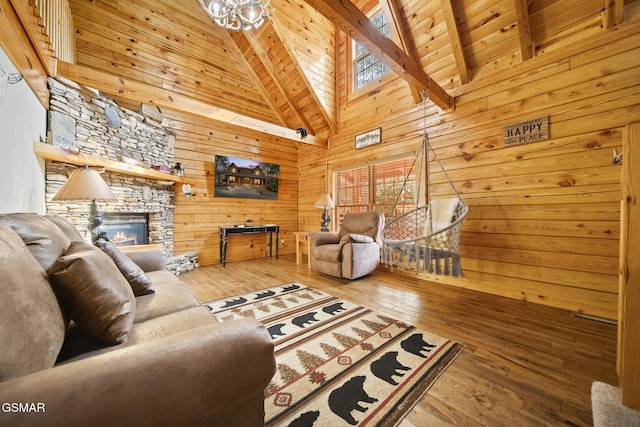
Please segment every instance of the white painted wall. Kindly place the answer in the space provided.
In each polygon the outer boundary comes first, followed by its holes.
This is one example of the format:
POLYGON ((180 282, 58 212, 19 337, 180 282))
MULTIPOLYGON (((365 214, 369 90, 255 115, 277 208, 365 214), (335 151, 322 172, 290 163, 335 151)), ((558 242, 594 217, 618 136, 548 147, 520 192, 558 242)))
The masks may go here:
MULTIPOLYGON (((44 161, 36 156, 33 150, 33 142, 46 139, 46 110, 24 80, 16 84, 8 85, 5 96, 3 105, 0 109, 0 213, 21 212, 30 212, 45 213, 44 161)), ((0 66, 9 73, 18 72, 2 48, 0 48, 0 66)))

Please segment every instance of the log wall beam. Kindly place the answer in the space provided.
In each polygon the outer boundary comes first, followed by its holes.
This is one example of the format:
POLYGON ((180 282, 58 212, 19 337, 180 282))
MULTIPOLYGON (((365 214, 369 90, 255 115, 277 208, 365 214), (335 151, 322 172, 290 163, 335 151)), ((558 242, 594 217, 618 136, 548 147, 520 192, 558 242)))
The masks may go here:
POLYGON ((604 21, 605 28, 612 28, 620 24, 624 21, 624 0, 605 0, 605 6, 604 21))
MULTIPOLYGON (((406 53, 417 63, 419 63, 416 52, 411 44, 411 37, 396 0, 380 0, 380 5, 384 13, 387 17, 389 25, 392 27, 392 39, 397 39, 396 42, 403 50, 406 53)), ((415 102, 418 103, 422 101, 420 91, 413 85, 411 92, 415 102)))
POLYGON ((295 129, 289 129, 281 126, 244 116, 228 110, 221 109, 165 89, 157 88, 140 82, 128 81, 120 77, 96 70, 60 61, 58 65, 58 75, 78 83, 113 95, 122 96, 135 101, 153 104, 160 107, 205 117, 229 124, 290 140, 320 147, 327 148, 327 140, 310 134, 303 140, 295 129))
POLYGON ((454 56, 458 69, 459 76, 462 84, 466 84, 470 81, 470 77, 466 59, 462 47, 462 43, 460 37, 460 32, 458 27, 454 9, 451 0, 442 0, 442 8, 447 28, 451 43, 454 56))
POLYGON ((622 149, 623 157, 620 249, 618 336, 618 372, 622 403, 633 409, 640 410, 640 339, 640 309, 640 254, 640 204, 638 200, 640 196, 640 177, 635 171, 640 161, 640 121, 626 126, 623 132, 623 144, 622 149))
POLYGON ((529 15, 529 8, 527 0, 514 0, 515 4, 516 15, 520 46, 521 56, 522 62, 532 58, 534 55, 533 42, 531 36, 531 29, 529 15))

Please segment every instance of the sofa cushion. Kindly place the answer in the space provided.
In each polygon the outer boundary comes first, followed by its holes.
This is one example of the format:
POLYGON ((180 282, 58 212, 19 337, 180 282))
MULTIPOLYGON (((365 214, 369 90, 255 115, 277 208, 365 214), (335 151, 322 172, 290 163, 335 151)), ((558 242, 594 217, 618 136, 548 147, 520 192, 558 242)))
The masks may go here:
POLYGON ((133 262, 130 258, 121 252, 113 243, 103 240, 99 240, 94 243, 111 258, 127 281, 129 282, 135 296, 139 296, 154 293, 155 289, 152 281, 137 264, 133 262))
POLYGON ((197 299, 184 283, 173 274, 166 270, 150 271, 147 274, 154 284, 155 289, 155 293, 136 297, 136 304, 135 323, 143 322, 166 314, 200 305, 197 299))
POLYGON ((111 259, 102 250, 86 242, 74 242, 52 266, 48 275, 64 310, 80 327, 94 339, 105 344, 115 344, 126 342, 135 316, 135 298, 130 286, 111 259))
POLYGON ((0 311, 0 382, 52 367, 63 344, 66 324, 56 297, 47 280, 44 270, 27 248, 20 237, 7 225, 0 221, 0 293, 2 300, 2 307, 0 311))
POLYGON ((66 218, 60 216, 54 215, 46 215, 43 217, 51 222, 56 225, 71 242, 80 241, 84 241, 84 239, 78 230, 72 222, 66 218))
POLYGON ((0 220, 10 226, 19 235, 45 271, 49 271, 50 267, 58 258, 70 245, 70 241, 58 227, 42 216, 34 213, 14 213, 8 214, 0 215, 0 220))
POLYGON ((203 326, 219 323, 206 307, 199 306, 188 309, 179 311, 154 318, 142 323, 134 324, 130 332, 128 341, 121 346, 114 347, 96 343, 92 341, 78 328, 72 326, 68 331, 64 346, 59 356, 58 363, 65 363, 93 356, 120 348, 133 346, 169 336, 203 326))

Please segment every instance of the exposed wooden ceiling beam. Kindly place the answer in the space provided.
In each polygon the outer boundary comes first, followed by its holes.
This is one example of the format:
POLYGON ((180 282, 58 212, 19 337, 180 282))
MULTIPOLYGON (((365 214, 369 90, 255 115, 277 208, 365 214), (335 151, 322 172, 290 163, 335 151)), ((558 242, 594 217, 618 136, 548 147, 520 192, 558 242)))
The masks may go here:
MULTIPOLYGON (((380 0, 380 5, 384 13, 388 20, 388 24, 392 27, 391 33, 393 38, 395 34, 397 39, 396 42, 411 59, 417 63, 420 63, 414 49, 410 44, 411 39, 405 23, 395 0, 380 0)), ((418 103, 422 101, 420 91, 416 86, 411 86, 411 91, 415 102, 418 103)))
POLYGON ((47 72, 41 63, 36 50, 33 46, 18 15, 9 1, 10 0, 0 0, 0 45, 9 57, 16 68, 23 76, 26 82, 33 91, 42 105, 48 109, 49 107, 49 91, 47 85, 47 72))
POLYGON ((426 74, 420 65, 413 60, 391 40, 385 37, 363 12, 356 6, 348 0, 303 0, 328 19, 332 21, 351 38, 364 45, 368 50, 382 61, 401 77, 420 90, 426 90, 431 100, 442 109, 454 109, 454 98, 451 96, 426 74))
POLYGON ((533 43, 531 36, 531 30, 529 16, 529 8, 527 0, 514 0, 515 4, 518 33, 519 33, 519 38, 521 54, 521 60, 525 61, 534 57, 533 43))
POLYGON ((454 56, 456 62, 461 83, 466 85, 470 80, 470 75, 465 56, 462 47, 459 30, 454 9, 451 0, 442 0, 441 2, 443 13, 449 36, 454 56))
POLYGON ((57 67, 58 75, 73 81, 79 84, 111 94, 126 97, 131 100, 153 104, 161 107, 209 118, 232 125, 246 128, 294 141, 324 148, 328 147, 327 140, 310 134, 302 140, 296 130, 255 119, 227 110, 221 109, 183 95, 135 81, 127 81, 120 77, 85 67, 59 61, 57 67))
MULTIPOLYGON (((274 67, 271 59, 265 51, 256 31, 246 31, 244 32, 235 32, 232 37, 236 41, 243 39, 247 41, 261 62, 264 68, 282 96, 290 107, 298 121, 296 128, 302 126, 312 133, 316 133, 309 121, 300 110, 291 96, 283 79, 289 76, 282 76, 274 67)), ((269 31, 274 32, 268 20, 262 25, 269 31)))
POLYGON ((53 52, 49 37, 46 30, 42 24, 42 19, 39 18, 39 12, 36 11, 37 6, 31 1, 27 1, 11 0, 10 2, 22 23, 24 30, 30 38, 31 42, 35 47, 41 63, 49 75, 54 74, 55 60, 55 52, 53 52))
POLYGON ((624 21, 624 0, 605 0, 605 28, 611 28, 620 24, 624 21))

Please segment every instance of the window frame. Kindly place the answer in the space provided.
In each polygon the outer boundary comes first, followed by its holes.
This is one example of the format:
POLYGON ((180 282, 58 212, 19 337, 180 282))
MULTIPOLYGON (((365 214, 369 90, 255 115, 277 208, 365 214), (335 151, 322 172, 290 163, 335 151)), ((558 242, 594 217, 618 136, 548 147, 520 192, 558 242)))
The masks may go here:
MULTIPOLYGON (((394 218, 403 213, 415 209, 416 205, 423 205, 426 199, 425 171, 414 170, 421 165, 415 158, 415 152, 409 152, 375 160, 368 162, 355 164, 338 168, 331 171, 332 189, 334 196, 334 206, 333 214, 335 219, 331 225, 338 228, 345 213, 352 212, 379 211, 383 213, 388 222, 388 216, 396 202, 395 197, 391 200, 386 200, 379 202, 376 192, 377 188, 376 175, 376 167, 399 161, 405 161, 403 174, 398 176, 392 183, 396 184, 405 180, 407 171, 413 166, 413 194, 413 199, 402 204, 403 208, 394 210, 394 218), (343 204, 340 194, 343 190, 340 185, 340 173, 347 171, 354 171, 358 169, 366 169, 367 190, 365 203, 343 204), (416 203, 415 197, 419 198, 416 203)), ((394 196, 398 194, 394 191, 394 196)))
MULTIPOLYGON (((360 43, 352 38, 351 53, 352 59, 351 63, 352 75, 352 83, 354 92, 362 90, 373 84, 382 80, 384 76, 388 75, 392 71, 391 68, 360 43), (381 73, 378 77, 372 76, 371 80, 359 87, 358 86, 358 77, 360 73, 357 69, 358 61, 367 59, 367 57, 373 58, 371 65, 365 65, 363 71, 369 70, 373 73, 376 73, 374 68, 378 63, 382 68, 381 73), (362 53, 358 55, 358 48, 364 49, 362 53)), ((372 23, 379 15, 384 19, 384 23, 382 27, 377 26, 385 36, 391 39, 392 37, 391 31, 392 27, 389 22, 384 12, 380 7, 372 11, 368 16, 372 23), (385 34, 384 27, 389 34, 385 34)))
MULTIPOLYGON (((389 66, 385 64, 390 70, 378 79, 366 84, 360 88, 356 88, 356 70, 355 55, 358 42, 347 35, 345 35, 347 43, 346 54, 347 58, 346 63, 347 65, 346 70, 348 82, 347 85, 347 102, 366 96, 370 92, 379 90, 380 87, 397 78, 389 66)), ((389 38, 398 44, 398 36, 394 31, 395 26, 391 24, 388 17, 385 13, 382 7, 378 6, 365 13, 370 18, 380 13, 384 14, 390 33, 389 38)))

